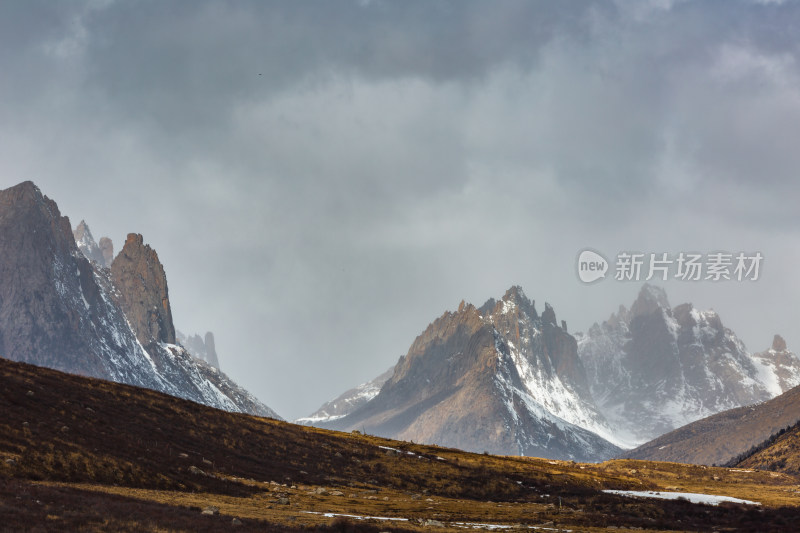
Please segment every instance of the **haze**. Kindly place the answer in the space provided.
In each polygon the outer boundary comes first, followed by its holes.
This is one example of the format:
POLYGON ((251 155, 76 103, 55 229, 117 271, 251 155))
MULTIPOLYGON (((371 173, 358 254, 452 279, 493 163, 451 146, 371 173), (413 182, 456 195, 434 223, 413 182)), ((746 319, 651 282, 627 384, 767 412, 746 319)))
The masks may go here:
POLYGON ((110 235, 118 252, 128 232, 140 232, 165 263, 176 326, 186 333, 214 331, 222 369, 288 420, 311 413, 323 402, 389 368, 432 320, 464 299, 478 305, 519 283, 541 311, 548 300, 572 331, 584 329, 635 298, 641 284, 606 279, 587 286, 576 277, 578 252, 589 247, 612 259, 619 252, 761 252, 764 257, 759 281, 663 282, 673 305, 689 300, 700 308, 714 307, 753 352, 766 349, 777 332, 799 350, 798 315, 800 120, 800 8, 796 2, 639 0, 608 2, 336 1, 143 2, 17 0, 0 3, 0 185, 4 188, 30 178, 57 203, 74 225, 85 218, 95 237, 110 235))

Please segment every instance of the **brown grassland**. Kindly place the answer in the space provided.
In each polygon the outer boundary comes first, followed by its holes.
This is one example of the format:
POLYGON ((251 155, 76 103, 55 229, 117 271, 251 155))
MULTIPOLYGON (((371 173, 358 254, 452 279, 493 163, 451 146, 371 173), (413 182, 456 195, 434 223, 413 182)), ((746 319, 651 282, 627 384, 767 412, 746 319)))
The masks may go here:
POLYGON ((800 478, 784 473, 627 460, 588 464, 530 458, 495 456, 389 440, 368 435, 338 433, 274 420, 224 412, 143 389, 75 376, 0 359, 0 531, 443 531, 486 530, 490 524, 515 531, 631 531, 792 531, 800 519, 800 478), (725 495, 762 502, 760 507, 734 504, 711 506, 678 501, 628 498, 602 493, 602 489, 659 490, 725 495))

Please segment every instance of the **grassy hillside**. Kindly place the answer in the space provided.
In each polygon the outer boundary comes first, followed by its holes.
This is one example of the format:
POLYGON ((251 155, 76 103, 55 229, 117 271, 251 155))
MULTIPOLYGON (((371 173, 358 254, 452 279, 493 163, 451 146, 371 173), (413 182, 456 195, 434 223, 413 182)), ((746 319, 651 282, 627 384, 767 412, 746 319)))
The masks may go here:
POLYGON ((800 420, 800 387, 796 387, 783 394, 760 404, 725 411, 679 428, 624 454, 626 458, 711 465, 726 464, 783 429, 794 424, 800 420))
POLYGON ((375 531, 458 530, 503 525, 521 530, 535 526, 553 530, 602 531, 608 526, 659 531, 708 530, 717 527, 780 532, 800 517, 799 479, 791 475, 639 461, 616 461, 600 464, 583 464, 527 458, 492 456, 305 427, 274 420, 224 412, 143 389, 75 376, 0 359, 0 510, 2 531, 217 531, 231 529, 238 531, 375 531), (601 493, 601 489, 669 490, 732 496, 762 502, 761 508, 730 504, 714 507, 679 501, 632 499, 601 493))
POLYGON ((795 424, 778 432, 762 443, 754 447, 731 462, 731 465, 741 468, 754 468, 792 474, 796 475, 800 474, 800 424, 795 424))

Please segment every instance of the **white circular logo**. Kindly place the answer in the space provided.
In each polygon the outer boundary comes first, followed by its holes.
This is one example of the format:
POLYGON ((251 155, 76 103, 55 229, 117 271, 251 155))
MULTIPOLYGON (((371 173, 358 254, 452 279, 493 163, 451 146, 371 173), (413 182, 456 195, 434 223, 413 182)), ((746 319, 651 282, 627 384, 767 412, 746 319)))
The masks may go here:
POLYGON ((577 270, 579 279, 585 283, 591 283, 604 278, 609 266, 607 261, 603 256, 591 249, 585 249, 578 255, 577 270))

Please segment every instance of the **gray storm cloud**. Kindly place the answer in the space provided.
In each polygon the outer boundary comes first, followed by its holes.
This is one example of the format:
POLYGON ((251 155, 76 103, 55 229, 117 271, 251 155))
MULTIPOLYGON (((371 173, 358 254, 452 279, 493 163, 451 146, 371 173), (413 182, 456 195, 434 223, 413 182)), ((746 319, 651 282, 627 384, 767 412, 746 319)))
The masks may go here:
POLYGON ((755 283, 667 283, 670 300, 714 308, 753 350, 764 349, 777 331, 798 349, 796 298, 797 230, 800 106, 796 2, 629 2, 375 2, 3 2, 0 6, 0 174, 3 187, 31 178, 76 222, 86 218, 96 236, 108 234, 119 244, 128 231, 142 232, 166 265, 177 326, 184 331, 215 331, 222 368, 289 419, 307 414, 331 397, 386 370, 431 320, 463 299, 479 304, 519 283, 541 308, 547 299, 572 330, 585 328, 633 298, 639 286, 607 280, 586 287, 573 270, 576 254, 589 246, 612 258, 617 252, 760 251, 765 256, 763 278, 755 283))

